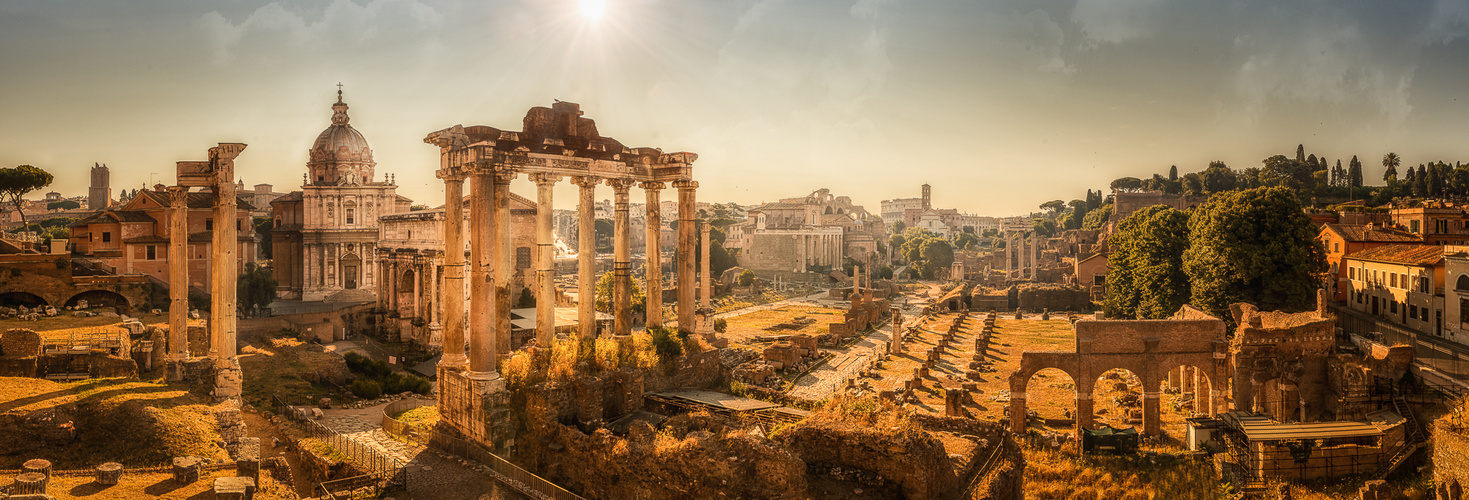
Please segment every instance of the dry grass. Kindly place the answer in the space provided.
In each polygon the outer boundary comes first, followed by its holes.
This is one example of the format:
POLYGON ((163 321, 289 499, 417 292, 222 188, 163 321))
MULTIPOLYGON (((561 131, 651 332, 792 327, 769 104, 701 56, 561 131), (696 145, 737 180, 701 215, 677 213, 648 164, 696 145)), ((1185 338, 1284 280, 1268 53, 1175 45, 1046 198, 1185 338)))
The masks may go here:
POLYGON ((413 408, 391 416, 395 419, 407 425, 415 426, 433 427, 440 419, 440 415, 437 406, 429 405, 413 408))
POLYGON ((263 335, 253 338, 254 344, 243 344, 239 358, 244 375, 244 400, 258 407, 269 406, 271 395, 279 394, 290 404, 315 404, 321 397, 340 397, 339 393, 327 386, 307 380, 312 374, 326 366, 326 362, 335 362, 341 358, 335 354, 318 352, 316 348, 278 331, 275 335, 263 335))
MULTIPOLYGON (((91 475, 77 476, 53 476, 48 487, 49 494, 61 499, 77 498, 92 499, 193 498, 214 498, 212 491, 213 479, 221 477, 230 477, 236 475, 233 469, 200 472, 200 480, 186 485, 175 482, 170 472, 144 473, 125 473, 118 485, 108 486, 97 484, 91 475)), ((253 498, 261 500, 276 500, 296 497, 288 493, 289 487, 267 479, 269 474, 262 474, 263 483, 253 498)), ((0 484, 9 484, 9 480, 3 480, 0 484)))
POLYGON ((803 333, 815 335, 829 333, 829 323, 842 321, 843 309, 806 306, 786 305, 778 308, 762 310, 728 318, 728 329, 722 336, 734 343, 748 345, 756 342, 754 336, 784 335, 803 333), (797 330, 767 331, 763 329, 779 324, 792 322, 797 316, 805 316, 816 321, 797 330))
POLYGON ((76 438, 70 445, 45 447, 21 456, 13 455, 0 457, 0 468, 17 468, 19 463, 30 458, 47 458, 59 469, 90 468, 100 463, 114 461, 129 467, 149 467, 167 464, 175 456, 192 455, 220 459, 225 458, 224 451, 214 444, 219 437, 212 406, 207 397, 188 392, 187 387, 119 379, 92 379, 80 382, 60 384, 42 380, 21 378, 0 378, 0 411, 47 412, 71 418, 76 430, 76 438))
POLYGON ((1058 450, 1046 450, 1027 447, 1025 451, 1026 465, 1025 474, 1028 499, 1047 500, 1183 500, 1224 498, 1210 463, 1182 460, 1169 464, 1156 464, 1141 460, 1131 460, 1119 457, 1078 458, 1072 446, 1058 450))
POLYGON ((658 365, 661 360, 654 347, 652 337, 646 333, 636 333, 631 336, 629 345, 623 345, 616 339, 603 337, 590 341, 572 338, 554 340, 550 349, 520 350, 500 362, 499 371, 510 389, 515 390, 544 382, 564 383, 583 375, 605 373, 624 368, 650 369, 658 365))
MULTIPOLYGON (((102 317, 78 318, 71 315, 72 311, 59 311, 63 314, 53 317, 44 317, 37 321, 24 321, 17 318, 0 319, 0 332, 14 328, 21 328, 41 332, 70 329, 100 327, 112 325, 120 325, 121 321, 119 317, 102 317)), ((144 325, 166 325, 168 320, 166 315, 141 314, 143 315, 130 315, 139 319, 144 325)))

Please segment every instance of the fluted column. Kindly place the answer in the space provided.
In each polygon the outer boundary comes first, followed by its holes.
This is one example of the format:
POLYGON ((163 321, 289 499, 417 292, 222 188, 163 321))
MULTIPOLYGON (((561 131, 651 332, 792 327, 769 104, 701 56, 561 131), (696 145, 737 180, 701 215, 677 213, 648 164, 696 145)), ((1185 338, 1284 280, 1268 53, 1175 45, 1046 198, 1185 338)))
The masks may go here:
POLYGON ((536 306, 537 344, 543 347, 548 347, 555 336, 555 296, 554 243, 552 231, 553 189, 556 183, 562 178, 558 175, 538 173, 531 176, 537 187, 537 210, 536 214, 537 226, 537 286, 538 290, 536 306))
POLYGON ((235 186, 231 172, 221 172, 214 189, 216 196, 212 214, 215 222, 212 244, 211 317, 210 326, 212 333, 211 352, 217 361, 232 364, 236 357, 236 285, 238 274, 236 259, 237 231, 235 226, 236 206, 235 186))
POLYGON ((181 361, 189 358, 187 325, 189 308, 188 301, 189 280, 188 273, 187 187, 172 186, 167 188, 170 198, 170 222, 169 275, 170 305, 169 315, 170 331, 168 342, 168 360, 181 361))
POLYGON ((694 252, 696 232, 695 191, 698 186, 697 181, 676 181, 673 186, 678 189, 679 202, 678 209, 679 214, 677 259, 678 263, 677 272, 678 299, 677 316, 679 329, 684 332, 693 333, 695 308, 694 293, 695 256, 694 252))
POLYGON ((597 254, 595 239, 595 187, 601 180, 595 177, 577 176, 571 181, 579 187, 578 220, 578 319, 580 336, 584 339, 595 338, 597 334, 595 304, 595 259, 597 254))
POLYGON ((1008 230, 1003 233, 1003 239, 1005 243, 1004 272, 1007 280, 1010 278, 1011 272, 1012 253, 1013 241, 1010 233, 1008 230))
MULTIPOLYGON (((485 379, 497 376, 497 338, 494 319, 496 292, 493 270, 494 263, 493 254, 496 247, 494 239, 495 222, 491 208, 493 203, 494 187, 493 173, 485 170, 476 170, 470 176, 470 267, 469 346, 468 361, 470 378, 485 379)), ((446 208, 446 212, 455 209, 452 205, 446 208)))
POLYGON ((707 221, 700 224, 700 250, 701 254, 700 259, 700 289, 699 306, 702 308, 709 308, 711 300, 711 284, 710 267, 711 243, 710 226, 707 221))
POLYGON ((512 244, 509 203, 511 196, 509 186, 517 175, 514 171, 496 171, 494 178, 493 201, 494 232, 492 241, 495 249, 493 262, 494 272, 495 293, 493 318, 495 323, 495 344, 497 356, 507 356, 511 350, 511 331, 510 312, 512 297, 511 288, 514 266, 514 250, 512 244))
POLYGON ((646 323, 648 327, 662 326, 662 294, 661 253, 661 232, 660 191, 666 187, 664 182, 644 182, 639 185, 645 190, 647 207, 646 216, 646 298, 647 319, 646 323))
POLYGON ((608 179, 608 185, 614 188, 614 293, 612 303, 612 308, 614 315, 614 335, 629 335, 631 331, 630 296, 630 249, 629 190, 634 182, 624 179, 608 179))

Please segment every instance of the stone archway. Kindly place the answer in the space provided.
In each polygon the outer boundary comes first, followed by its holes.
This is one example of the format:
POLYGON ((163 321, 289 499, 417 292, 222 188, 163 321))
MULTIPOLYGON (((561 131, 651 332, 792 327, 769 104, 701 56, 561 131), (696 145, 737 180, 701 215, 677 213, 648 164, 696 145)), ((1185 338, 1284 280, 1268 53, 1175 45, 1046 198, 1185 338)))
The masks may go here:
POLYGON ((8 307, 23 306, 32 308, 43 305, 49 305, 49 302, 44 298, 38 295, 32 293, 20 291, 0 293, 0 306, 8 307))
POLYGON ((69 307, 76 307, 83 300, 87 301, 88 307, 95 307, 100 306, 117 308, 119 313, 125 313, 131 310, 131 305, 126 297, 118 293, 106 290, 91 290, 76 294, 66 301, 65 305, 69 307))
POLYGON ((408 269, 399 275, 396 290, 398 295, 397 300, 397 305, 400 315, 405 318, 413 316, 417 310, 418 295, 417 290, 417 273, 412 269, 408 269))

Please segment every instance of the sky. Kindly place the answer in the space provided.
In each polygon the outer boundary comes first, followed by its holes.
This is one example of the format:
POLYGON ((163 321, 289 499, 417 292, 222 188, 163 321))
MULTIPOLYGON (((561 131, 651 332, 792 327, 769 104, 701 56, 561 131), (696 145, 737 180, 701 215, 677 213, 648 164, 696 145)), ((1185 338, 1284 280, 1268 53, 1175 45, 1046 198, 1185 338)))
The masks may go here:
MULTIPOLYGON (((373 147, 379 180, 391 172, 404 195, 432 207, 442 203, 437 148, 422 142, 427 133, 460 124, 518 130, 528 107, 575 101, 603 134, 630 146, 695 152, 700 201, 754 204, 827 188, 877 212, 882 199, 919 196, 919 185, 930 182, 935 206, 983 215, 1025 214, 1049 199, 1077 199, 1118 177, 1201 170, 1216 159, 1240 170, 1304 144, 1307 152, 1333 160, 1361 157, 1368 181, 1381 177, 1381 155, 1397 151, 1405 165, 1469 159, 1469 0, 1401 1, 1056 0, 1052 1, 860 0, 334 0, 267 2, 242 0, 94 1, 0 0, 0 166, 32 164, 57 174, 52 188, 68 196, 86 194, 87 170, 94 162, 109 164, 114 191, 172 181, 174 161, 202 159, 217 142, 249 143, 236 166, 245 184, 270 183, 280 192, 299 188, 311 142, 328 125, 339 82, 354 125, 373 147)), ((574 208, 574 187, 557 187, 558 208, 574 208)), ((534 188, 522 179, 512 189, 530 195, 534 188)))

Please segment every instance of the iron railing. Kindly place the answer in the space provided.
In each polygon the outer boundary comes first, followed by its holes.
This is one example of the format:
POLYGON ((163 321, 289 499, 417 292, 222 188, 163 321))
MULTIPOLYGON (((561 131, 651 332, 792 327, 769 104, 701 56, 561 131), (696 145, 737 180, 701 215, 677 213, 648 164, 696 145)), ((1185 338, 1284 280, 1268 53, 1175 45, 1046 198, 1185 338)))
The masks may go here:
POLYGON ((445 435, 436 432, 429 441, 429 445, 440 450, 479 462, 487 467, 504 483, 532 497, 556 500, 586 500, 581 497, 494 454, 475 443, 445 435))

